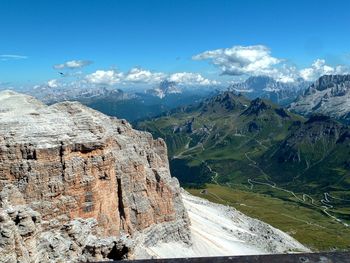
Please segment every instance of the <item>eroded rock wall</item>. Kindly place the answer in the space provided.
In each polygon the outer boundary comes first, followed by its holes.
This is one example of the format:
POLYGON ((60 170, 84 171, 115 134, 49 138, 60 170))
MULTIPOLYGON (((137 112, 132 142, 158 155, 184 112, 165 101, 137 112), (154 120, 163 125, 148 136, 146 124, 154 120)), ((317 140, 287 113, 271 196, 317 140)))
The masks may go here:
MULTIPOLYGON (((56 257, 49 251, 54 245, 45 246, 49 240, 66 240, 66 246, 55 247, 63 255, 69 255, 68 251, 73 247, 74 258, 85 261, 89 258, 108 259, 107 255, 120 253, 130 257, 133 237, 145 233, 150 233, 162 225, 167 226, 159 239, 181 239, 185 242, 190 242, 188 227, 189 221, 181 197, 177 180, 170 176, 165 143, 161 140, 153 140, 150 134, 133 130, 126 121, 109 117, 76 103, 68 102, 47 106, 27 96, 10 92, 1 92, 0 97, 0 178, 1 206, 0 231, 8 237, 8 241, 0 241, 0 256, 9 251, 16 251, 15 255, 29 263, 35 258, 56 257), (73 235, 69 232, 71 228, 81 229, 73 235), (28 233, 22 233, 24 223, 28 233), (88 239, 78 240, 85 236, 92 236, 88 239), (124 246, 118 243, 122 237, 124 246)), ((145 241, 153 239, 144 236, 145 241)))

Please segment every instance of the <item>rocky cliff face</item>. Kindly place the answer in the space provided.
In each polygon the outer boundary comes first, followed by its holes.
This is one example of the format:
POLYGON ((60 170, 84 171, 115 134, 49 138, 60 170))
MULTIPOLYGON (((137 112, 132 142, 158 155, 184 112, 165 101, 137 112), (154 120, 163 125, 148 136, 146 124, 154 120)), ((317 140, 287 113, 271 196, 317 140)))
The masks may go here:
POLYGON ((306 90, 303 96, 298 97, 295 102, 290 105, 291 110, 304 115, 310 115, 314 113, 322 114, 346 121, 346 122, 350 122, 350 75, 325 75, 320 78, 306 90))
POLYGON ((327 116, 319 115, 313 115, 304 123, 296 122, 291 128, 291 132, 279 146, 277 151, 275 151, 275 155, 279 155, 278 159, 280 163, 287 162, 304 162, 307 158, 309 163, 314 163, 323 159, 327 152, 334 150, 339 143, 339 139, 344 136, 348 130, 347 127, 327 116))
POLYGON ((163 140, 153 140, 151 134, 133 130, 126 121, 109 117, 74 102, 67 102, 46 106, 31 97, 8 91, 0 92, 0 237, 0 256, 7 262, 41 262, 52 261, 118 259, 132 256, 132 249, 136 242, 155 243, 159 240, 181 240, 189 243, 188 218, 181 199, 177 180, 171 177, 169 171, 166 146, 163 140), (155 234, 154 229, 160 230, 155 234))

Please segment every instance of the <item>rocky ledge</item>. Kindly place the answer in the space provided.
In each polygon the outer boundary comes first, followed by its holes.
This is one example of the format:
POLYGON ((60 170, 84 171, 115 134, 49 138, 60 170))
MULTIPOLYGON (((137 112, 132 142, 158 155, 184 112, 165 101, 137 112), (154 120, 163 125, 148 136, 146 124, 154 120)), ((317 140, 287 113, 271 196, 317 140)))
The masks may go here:
POLYGON ((190 244, 189 220, 181 198, 178 181, 170 176, 168 164, 166 145, 162 139, 153 140, 149 133, 134 130, 126 121, 109 117, 75 102, 65 102, 48 106, 28 96, 9 91, 0 92, 0 257, 3 262, 68 262, 129 258, 133 258, 133 248, 141 243, 153 245, 160 241, 179 241, 190 244))

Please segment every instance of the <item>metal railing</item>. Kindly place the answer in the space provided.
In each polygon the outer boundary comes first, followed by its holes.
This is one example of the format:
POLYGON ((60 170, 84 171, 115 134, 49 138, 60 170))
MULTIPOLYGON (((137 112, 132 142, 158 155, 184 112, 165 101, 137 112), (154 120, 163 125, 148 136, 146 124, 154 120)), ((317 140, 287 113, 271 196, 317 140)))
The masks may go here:
POLYGON ((350 263, 350 252, 331 252, 329 253, 315 253, 281 254, 266 255, 246 256, 213 257, 189 258, 158 259, 136 260, 125 261, 131 263, 213 263, 278 263, 350 263))

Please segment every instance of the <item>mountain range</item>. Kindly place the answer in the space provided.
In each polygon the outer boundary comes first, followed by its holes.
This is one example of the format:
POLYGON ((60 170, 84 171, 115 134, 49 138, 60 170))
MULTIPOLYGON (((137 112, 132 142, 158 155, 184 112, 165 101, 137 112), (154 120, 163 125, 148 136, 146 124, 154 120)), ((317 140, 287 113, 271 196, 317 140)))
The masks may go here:
POLYGON ((278 81, 271 77, 265 76, 252 76, 243 82, 231 84, 229 87, 229 90, 242 94, 251 99, 259 98, 257 97, 268 99, 277 104, 285 106, 294 101, 297 97, 303 93, 310 83, 301 79, 299 79, 293 82, 284 82, 278 81))
MULTIPOLYGON (((33 96, 46 103, 51 104, 62 101, 78 101, 88 106, 105 113, 106 114, 126 119, 132 122, 146 118, 151 118, 180 106, 184 106, 196 103, 212 96, 225 89, 221 86, 201 87, 183 87, 172 81, 163 81, 151 88, 140 89, 136 91, 127 91, 110 87, 98 86, 82 87, 66 86, 50 87, 47 85, 43 85, 24 91, 28 94, 33 96)), ((252 76, 242 82, 232 84, 226 89, 237 94, 241 94, 250 99, 263 98, 271 101, 276 104, 286 107, 291 111, 307 117, 315 113, 323 114, 347 123, 350 121, 350 75, 325 75, 313 83, 299 79, 293 82, 282 82, 267 76, 252 76)))
POLYGON ((314 113, 320 113, 346 122, 350 122, 350 75, 325 75, 320 78, 314 83, 300 96, 290 105, 290 110, 307 116, 314 113))
POLYGON ((57 102, 68 101, 78 101, 81 103, 111 116, 126 119, 131 122, 142 119, 156 116, 163 112, 168 111, 177 107, 195 103, 208 96, 210 96, 217 91, 210 88, 203 88, 201 89, 193 87, 189 88, 183 87, 179 87, 175 82, 163 81, 158 85, 151 89, 132 91, 125 91, 111 87, 98 86, 80 87, 49 87, 46 85, 39 86, 24 92, 35 97, 45 103, 49 104, 53 104, 57 102))
MULTIPOLYGON (((0 92, 0 113, 1 117, 0 140, 2 167, 0 171, 0 234, 5 238, 0 245, 0 255, 7 260, 31 261, 29 254, 34 260, 45 261, 49 259, 83 261, 129 258, 212 256, 239 254, 284 253, 288 251, 347 250, 350 243, 350 194, 350 129, 347 124, 329 116, 311 112, 302 116, 263 98, 250 99, 235 91, 215 91, 210 95, 207 90, 197 96, 187 90, 174 91, 171 83, 163 83, 163 95, 159 97, 151 92, 127 94, 120 90, 103 88, 67 92, 57 90, 56 96, 47 96, 53 91, 40 90, 41 99, 51 102, 49 107, 32 97, 9 91, 0 92), (153 105, 154 101, 165 103, 164 112, 159 116, 151 115, 136 124, 137 131, 126 121, 107 116, 83 105, 93 105, 116 117, 116 112, 110 111, 125 103, 139 112, 138 103, 153 105), (178 178, 180 182, 191 194, 179 188, 178 181, 169 174, 178 178), (71 98, 81 102, 68 102, 71 98), (255 217, 269 224, 249 217, 255 217), (223 206, 208 201, 224 204, 223 206)), ((304 94, 329 90, 334 97, 347 95, 348 77, 325 76, 312 85, 304 94)))
POLYGON ((165 141, 161 139, 153 139, 151 134, 133 129, 127 121, 108 116, 76 102, 64 102, 47 105, 30 96, 9 91, 2 91, 0 97, 0 262, 90 262, 131 259, 261 254, 272 253, 305 252, 311 251, 287 234, 267 224, 244 215, 233 208, 213 203, 191 195, 180 188, 178 180, 170 174, 165 141))
MULTIPOLYGON (((321 245, 323 249, 329 249, 326 244, 341 243, 338 239, 341 232, 349 226, 350 220, 349 210, 350 169, 349 162, 350 150, 349 127, 328 116, 313 114, 307 119, 267 100, 258 98, 251 100, 235 92, 226 91, 194 105, 174 110, 160 117, 138 123, 137 128, 151 132, 155 138, 162 137, 167 143, 172 175, 177 176, 184 187, 205 189, 211 183, 220 186, 221 190, 210 186, 209 189, 214 189, 217 196, 226 191, 224 187, 241 191, 250 196, 257 193, 282 202, 284 207, 296 204, 296 210, 302 207, 315 218, 321 217, 314 223, 324 221, 326 228, 336 228, 326 234, 322 234, 323 244, 317 244, 309 236, 311 231, 298 233, 300 240, 305 238, 316 247, 321 245)), ((293 218, 293 214, 288 215, 284 214, 279 218, 273 217, 273 222, 278 224, 286 216, 293 218)), ((224 200, 231 200, 228 195, 224 195, 224 200)), ((314 233, 321 233, 315 228, 314 233)), ((262 201, 258 199, 254 205, 262 201)), ((248 211, 255 214, 254 209, 248 211)))
POLYGON ((138 127, 152 132, 155 137, 162 137, 167 141, 169 154, 172 158, 171 162, 178 163, 189 173, 180 170, 174 170, 174 174, 184 183, 190 183, 198 184, 212 181, 210 169, 218 172, 220 176, 215 179, 223 183, 240 180, 241 184, 249 178, 267 177, 254 167, 247 165, 254 159, 264 170, 269 171, 267 179, 275 181, 296 189, 302 189, 306 182, 312 184, 307 186, 309 191, 322 193, 326 191, 336 191, 337 187, 340 192, 349 187, 348 171, 349 167, 349 127, 327 116, 319 115, 313 115, 308 119, 290 112, 286 109, 259 98, 251 101, 243 96, 228 92, 224 92, 196 105, 179 109, 162 117, 140 123, 138 127), (193 169, 200 171, 189 175, 193 169), (281 167, 284 172, 282 177, 280 173, 281 167))
POLYGON ((107 98, 112 98, 116 101, 125 100, 131 99, 135 97, 133 94, 126 93, 119 89, 109 88, 103 86, 101 87, 98 86, 94 87, 76 87, 72 86, 66 87, 50 87, 46 85, 41 85, 25 91, 26 93, 35 97, 45 103, 49 104, 53 104, 57 102, 68 101, 87 101, 100 99, 107 98))
MULTIPOLYGON (((45 103, 51 104, 63 101, 78 101, 103 113, 132 121, 153 117, 180 106, 184 106, 198 102, 215 94, 221 90, 223 90, 223 86, 202 86, 198 87, 194 86, 186 87, 172 81, 165 80, 151 88, 140 88, 136 90, 129 89, 128 91, 111 87, 97 86, 85 86, 63 85, 53 86, 43 85, 24 91, 28 94, 34 96, 45 103)), ((304 92, 309 83, 301 80, 289 83, 285 83, 266 76, 254 76, 241 83, 236 83, 229 86, 228 89, 238 94, 241 93, 252 100, 258 97, 268 99, 282 106, 288 105, 304 92)))

